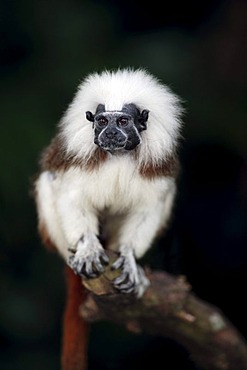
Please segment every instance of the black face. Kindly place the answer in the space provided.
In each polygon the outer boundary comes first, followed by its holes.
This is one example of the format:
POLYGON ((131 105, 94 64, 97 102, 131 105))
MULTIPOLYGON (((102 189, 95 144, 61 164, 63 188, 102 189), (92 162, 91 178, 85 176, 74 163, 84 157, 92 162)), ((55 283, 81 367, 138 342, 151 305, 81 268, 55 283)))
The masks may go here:
POLYGON ((146 130, 149 111, 147 110, 140 111, 135 104, 128 104, 124 105, 121 111, 105 111, 105 105, 99 104, 94 114, 88 111, 86 113, 86 118, 93 123, 95 137, 94 138, 94 142, 103 149, 111 152, 122 149, 131 150, 135 148, 141 141, 141 137, 140 135, 141 131, 146 130))

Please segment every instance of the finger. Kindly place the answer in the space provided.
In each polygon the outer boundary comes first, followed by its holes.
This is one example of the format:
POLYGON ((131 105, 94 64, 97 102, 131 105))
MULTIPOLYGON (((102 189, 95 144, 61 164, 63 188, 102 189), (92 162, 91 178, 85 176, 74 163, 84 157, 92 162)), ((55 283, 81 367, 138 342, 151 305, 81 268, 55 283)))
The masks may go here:
POLYGON ((98 258, 94 260, 94 271, 96 270, 97 273, 101 273, 104 272, 104 267, 101 262, 99 258, 98 258))
POLYGON ((89 278, 94 278, 98 276, 99 274, 99 272, 93 269, 93 265, 90 261, 90 263, 87 263, 85 267, 84 272, 87 276, 89 278))
POLYGON ((112 270, 116 270, 122 267, 124 263, 125 259, 123 256, 121 256, 112 264, 111 268, 112 270))
POLYGON ((130 287, 132 288, 126 289, 121 290, 122 293, 127 294, 133 293, 135 291, 135 287, 130 287))
POLYGON ((123 272, 122 274, 121 272, 121 275, 114 279, 113 283, 116 285, 118 285, 122 283, 127 279, 128 275, 128 274, 127 272, 123 272))
POLYGON ((130 289, 134 289, 135 285, 136 285, 135 282, 131 281, 126 282, 128 283, 121 284, 117 287, 122 291, 128 290, 130 289))
POLYGON ((100 258, 104 265, 105 263, 105 265, 109 264, 109 258, 105 252, 104 251, 100 254, 100 258))

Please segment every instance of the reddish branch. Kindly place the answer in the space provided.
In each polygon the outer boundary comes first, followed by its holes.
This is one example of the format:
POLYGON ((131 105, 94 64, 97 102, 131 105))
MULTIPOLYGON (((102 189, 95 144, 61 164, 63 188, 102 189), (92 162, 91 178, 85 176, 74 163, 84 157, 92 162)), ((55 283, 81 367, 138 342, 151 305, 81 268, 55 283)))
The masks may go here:
POLYGON ((87 320, 91 322, 102 319, 109 320, 125 326, 130 330, 138 333, 143 332, 171 338, 184 346, 189 352, 195 363, 205 370, 247 370, 247 345, 245 340, 219 309, 199 299, 191 292, 191 288, 183 276, 176 277, 164 272, 147 272, 151 284, 141 299, 137 299, 131 295, 126 295, 115 293, 110 282, 114 277, 111 272, 107 272, 99 278, 90 280, 82 283, 92 292, 87 301, 81 308, 81 315, 87 320))

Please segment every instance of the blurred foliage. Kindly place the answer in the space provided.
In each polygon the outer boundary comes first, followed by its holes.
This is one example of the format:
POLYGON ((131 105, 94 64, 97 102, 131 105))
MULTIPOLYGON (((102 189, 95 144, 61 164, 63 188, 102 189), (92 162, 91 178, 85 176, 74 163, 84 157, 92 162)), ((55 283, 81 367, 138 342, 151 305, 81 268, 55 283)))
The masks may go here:
MULTIPOLYGON (((247 219, 246 123, 247 111, 247 51, 246 47, 247 27, 247 3, 243 0, 187 2, 144 3, 140 1, 74 0, 31 1, 25 0, 0 1, 0 94, 1 114, 0 135, 1 139, 0 154, 1 161, 0 182, 0 286, 1 292, 0 315, 0 368, 6 370, 59 369, 59 358, 62 312, 64 304, 63 263, 56 255, 48 254, 41 246, 36 229, 36 214, 30 191, 31 178, 38 170, 38 160, 40 152, 54 134, 55 126, 71 100, 78 84, 87 73, 104 69, 129 66, 146 68, 168 85, 182 98, 185 111, 184 139, 181 146, 182 170, 179 185, 179 192, 173 226, 151 253, 153 266, 184 273, 188 276, 197 294, 220 306, 243 334, 247 334, 245 314, 247 307, 242 298, 247 271, 246 247, 247 219)), ((89 364, 91 369, 135 369, 157 361, 171 361, 170 370, 177 368, 194 369, 185 352, 174 343, 163 339, 131 335, 109 324, 96 324, 92 331, 89 364)))

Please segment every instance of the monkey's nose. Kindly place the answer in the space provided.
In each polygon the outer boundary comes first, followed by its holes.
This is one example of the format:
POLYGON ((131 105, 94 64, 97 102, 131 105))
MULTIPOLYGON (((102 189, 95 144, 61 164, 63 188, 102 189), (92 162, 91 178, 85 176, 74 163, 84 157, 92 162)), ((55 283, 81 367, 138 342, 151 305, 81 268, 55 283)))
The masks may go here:
POLYGON ((111 139, 116 138, 117 134, 118 136, 118 131, 114 131, 113 130, 109 131, 106 131, 105 134, 108 139, 111 139))

